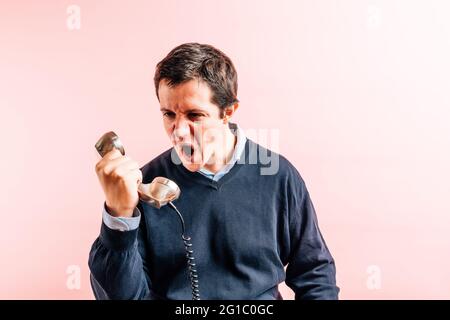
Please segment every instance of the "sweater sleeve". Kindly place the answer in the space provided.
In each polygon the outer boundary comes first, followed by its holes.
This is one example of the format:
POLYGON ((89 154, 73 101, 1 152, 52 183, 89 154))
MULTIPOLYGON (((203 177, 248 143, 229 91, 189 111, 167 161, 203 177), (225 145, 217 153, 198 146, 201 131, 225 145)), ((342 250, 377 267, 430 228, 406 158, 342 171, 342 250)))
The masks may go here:
POLYGON ((316 213, 308 191, 300 175, 296 174, 296 179, 290 179, 290 190, 287 201, 289 221, 289 260, 286 272, 286 283, 295 293, 295 300, 311 300, 315 299, 328 300, 333 300, 338 299, 339 288, 336 285, 336 270, 334 260, 329 250, 319 229, 316 213))
POLYGON ((122 231, 110 229, 103 221, 102 223, 99 237, 94 242, 91 248, 88 262, 91 273, 91 285, 96 299, 148 299, 150 296, 150 286, 146 261, 145 236, 146 229, 143 215, 142 213, 139 228, 128 231, 122 231))

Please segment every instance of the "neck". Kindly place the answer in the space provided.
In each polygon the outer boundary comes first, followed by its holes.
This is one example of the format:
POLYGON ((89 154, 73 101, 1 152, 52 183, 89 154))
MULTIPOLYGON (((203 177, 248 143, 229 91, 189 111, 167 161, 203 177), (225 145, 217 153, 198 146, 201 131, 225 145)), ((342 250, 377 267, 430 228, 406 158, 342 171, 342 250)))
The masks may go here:
POLYGON ((204 165, 204 168, 211 172, 215 174, 221 170, 231 159, 234 152, 235 146, 237 142, 237 138, 231 131, 228 127, 225 130, 224 138, 219 150, 216 150, 208 163, 204 165))

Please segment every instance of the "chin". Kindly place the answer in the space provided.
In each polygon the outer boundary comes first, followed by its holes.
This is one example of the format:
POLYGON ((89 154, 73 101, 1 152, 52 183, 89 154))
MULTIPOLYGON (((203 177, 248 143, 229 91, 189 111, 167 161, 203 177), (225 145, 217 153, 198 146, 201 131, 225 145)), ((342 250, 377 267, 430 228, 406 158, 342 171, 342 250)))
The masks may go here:
POLYGON ((183 166, 188 170, 192 172, 195 172, 201 169, 202 166, 199 164, 187 163, 183 161, 182 162, 183 166))

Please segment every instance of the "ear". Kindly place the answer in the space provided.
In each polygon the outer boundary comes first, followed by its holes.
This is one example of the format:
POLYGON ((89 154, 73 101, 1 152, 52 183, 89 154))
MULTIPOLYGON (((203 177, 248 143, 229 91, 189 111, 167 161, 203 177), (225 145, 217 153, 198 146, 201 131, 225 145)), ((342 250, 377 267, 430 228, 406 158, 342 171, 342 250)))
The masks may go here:
POLYGON ((223 111, 224 116, 223 118, 223 122, 224 124, 228 123, 228 122, 234 114, 238 108, 239 107, 239 103, 236 103, 228 107, 226 107, 223 111))

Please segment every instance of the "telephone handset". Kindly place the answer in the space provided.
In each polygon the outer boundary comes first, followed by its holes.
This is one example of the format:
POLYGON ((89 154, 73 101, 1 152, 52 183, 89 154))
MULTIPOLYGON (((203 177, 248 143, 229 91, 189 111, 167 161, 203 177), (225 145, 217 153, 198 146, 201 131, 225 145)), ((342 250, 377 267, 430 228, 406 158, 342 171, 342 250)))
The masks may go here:
MULTIPOLYGON (((191 283, 192 295, 192 300, 200 300, 200 296, 198 282, 198 276, 196 268, 195 259, 193 256, 193 252, 191 238, 185 234, 185 225, 183 217, 176 207, 172 202, 180 196, 180 190, 177 184, 173 181, 164 177, 155 177, 151 183, 147 184, 139 183, 138 188, 138 194, 140 199, 158 209, 167 204, 176 212, 180 220, 182 227, 182 232, 181 237, 185 246, 187 261, 191 283)), ((102 157, 115 148, 119 150, 123 156, 125 153, 124 147, 119 138, 113 131, 105 133, 95 144, 95 148, 102 157)))
MULTIPOLYGON (((163 206, 179 197, 180 193, 180 189, 176 183, 164 177, 157 177, 149 184, 144 184, 140 183, 138 186, 138 191, 139 197, 142 201, 147 202, 158 209, 163 206)), ((94 146, 102 157, 113 149, 115 148, 119 150, 123 156, 125 154, 125 150, 118 136, 113 132, 106 132, 94 146)))

